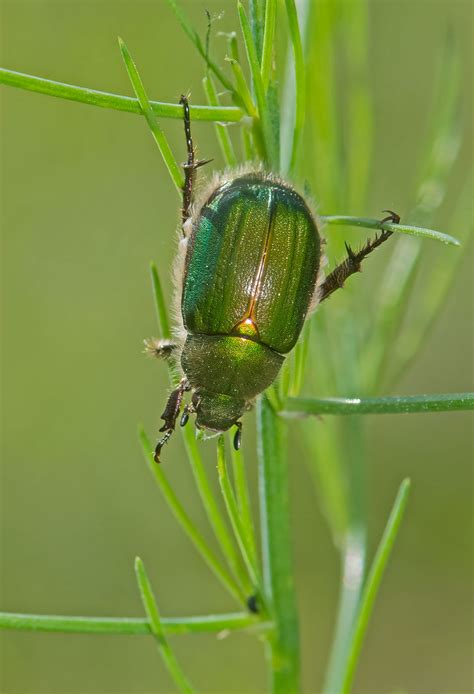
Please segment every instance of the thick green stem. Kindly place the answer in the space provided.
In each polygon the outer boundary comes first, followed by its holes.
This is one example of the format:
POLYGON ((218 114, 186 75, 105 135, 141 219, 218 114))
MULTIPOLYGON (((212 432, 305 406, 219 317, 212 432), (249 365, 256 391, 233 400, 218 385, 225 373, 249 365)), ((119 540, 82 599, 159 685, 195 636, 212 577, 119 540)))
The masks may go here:
POLYGON ((288 479, 288 466, 286 454, 286 426, 274 411, 265 397, 260 397, 257 411, 260 509, 262 542, 263 575, 265 598, 276 628, 268 636, 268 660, 274 694, 291 694, 299 691, 299 644, 298 621, 293 575, 290 526, 288 479))

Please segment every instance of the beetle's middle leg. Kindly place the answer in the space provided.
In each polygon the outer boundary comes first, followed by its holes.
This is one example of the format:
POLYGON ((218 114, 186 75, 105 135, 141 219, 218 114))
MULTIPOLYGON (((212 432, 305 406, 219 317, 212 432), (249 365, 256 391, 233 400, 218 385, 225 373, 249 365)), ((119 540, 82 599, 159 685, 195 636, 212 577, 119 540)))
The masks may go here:
MULTIPOLYGON (((384 243, 394 232, 383 230, 380 235, 376 236, 368 241, 358 252, 354 252, 346 242, 347 258, 330 273, 322 284, 320 291, 319 302, 324 301, 336 290, 343 287, 346 280, 353 274, 360 271, 362 261, 378 247, 384 243)), ((390 222, 397 224, 401 221, 399 215, 386 209, 390 214, 379 223, 390 222)))
POLYGON ((195 160, 195 151, 191 131, 191 122, 188 97, 182 94, 179 102, 183 107, 183 113, 184 127, 187 150, 187 161, 183 164, 184 174, 184 182, 182 190, 182 230, 183 236, 186 236, 185 229, 185 224, 191 215, 191 209, 193 198, 193 191, 196 169, 211 161, 210 159, 206 160, 195 160))
POLYGON ((169 439, 173 433, 178 416, 180 412, 183 398, 185 392, 191 390, 191 386, 185 377, 180 382, 176 389, 172 391, 169 397, 164 411, 160 418, 164 420, 164 425, 160 428, 159 432, 165 432, 161 440, 157 443, 154 454, 154 459, 158 464, 160 461, 160 453, 163 446, 169 439))

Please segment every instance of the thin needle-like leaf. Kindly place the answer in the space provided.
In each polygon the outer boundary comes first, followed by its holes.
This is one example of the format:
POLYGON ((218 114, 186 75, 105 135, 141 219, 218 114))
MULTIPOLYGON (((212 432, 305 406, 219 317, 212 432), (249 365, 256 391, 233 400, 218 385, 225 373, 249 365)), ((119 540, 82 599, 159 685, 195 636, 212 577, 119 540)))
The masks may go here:
POLYGON ((474 392, 425 395, 357 398, 288 398, 283 404, 280 414, 287 417, 324 414, 331 415, 390 414, 399 414, 431 412, 442 412, 474 409, 474 392))
POLYGON ((262 59, 263 42, 264 38, 264 28, 266 4, 267 0, 249 0, 249 12, 252 35, 256 50, 257 57, 260 63, 262 59))
POLYGON ((371 45, 368 35, 369 31, 369 9, 367 0, 341 3, 342 27, 345 39, 342 47, 345 53, 347 71, 345 75, 344 90, 346 98, 344 109, 348 134, 348 143, 345 149, 347 177, 346 202, 348 209, 363 209, 366 202, 374 140, 372 102, 370 91, 369 66, 369 52, 371 45))
MULTIPOLYGON (((241 450, 236 450, 233 445, 233 441, 229 441, 232 443, 231 448, 231 456, 236 498, 239 513, 248 544, 251 549, 252 555, 256 556, 255 537, 248 486, 243 455, 241 450)), ((229 431, 229 433, 229 440, 233 437, 229 431)))
POLYGON ((228 59, 234 76, 236 86, 236 90, 248 115, 255 119, 258 115, 257 109, 253 102, 252 96, 244 76, 240 63, 232 57, 228 59))
POLYGON ((162 289, 161 283, 156 265, 152 262, 150 265, 150 269, 157 316, 161 337, 166 340, 171 338, 171 331, 167 308, 162 289))
POLYGON ((246 597, 236 582, 225 569, 182 506, 166 477, 161 466, 153 460, 153 447, 143 429, 139 429, 139 437, 146 462, 173 514, 206 563, 216 576, 231 594, 241 603, 245 603, 246 597))
POLYGON ((207 516, 214 533, 229 566, 235 575, 238 577, 239 583, 244 589, 249 587, 247 579, 240 562, 232 537, 222 516, 215 497, 210 487, 209 481, 199 451, 196 440, 195 434, 189 426, 183 430, 183 435, 187 453, 198 491, 207 516))
MULTIPOLYGON (((227 167, 234 167, 237 165, 237 161, 228 129, 225 125, 217 123, 215 127, 217 137, 224 160, 227 167)), ((218 97, 212 78, 209 75, 204 78, 203 83, 204 88, 209 104, 215 106, 219 106, 218 97)))
POLYGON ((352 639, 343 682, 343 694, 349 694, 351 687, 357 663, 375 600, 385 569, 393 547, 406 506, 410 489, 410 481, 407 477, 401 484, 381 540, 365 584, 353 632, 352 639))
MULTIPOLYGON (((151 631, 149 619, 125 617, 121 618, 74 616, 21 614, 17 613, 0 612, 0 629, 31 631, 74 633, 91 633, 141 635, 149 635, 151 631)), ((269 624, 246 612, 238 612, 225 614, 170 618, 161 618, 161 622, 165 631, 170 634, 179 634, 217 632, 225 630, 234 630, 249 629, 264 630, 269 628, 269 624)))
POLYGON ((219 438, 217 450, 217 464, 220 486, 230 521, 245 564, 251 580, 253 588, 261 592, 261 581, 258 569, 256 556, 254 552, 254 546, 248 543, 248 538, 242 524, 234 493, 232 489, 228 475, 225 457, 225 446, 222 434, 219 438))
POLYGON ((294 397, 298 396, 300 392, 303 383, 303 379, 307 361, 309 347, 309 343, 311 338, 311 327, 312 323, 308 320, 306 322, 299 340, 294 351, 294 367, 292 371, 292 376, 288 391, 288 395, 294 397))
POLYGON ((254 160, 256 157, 256 153, 253 146, 251 130, 245 126, 241 128, 241 137, 242 143, 243 157, 244 161, 248 162, 254 160))
POLYGON ((181 168, 176 161, 164 133, 159 125, 150 103, 139 74, 135 64, 123 40, 119 37, 119 45, 126 68, 134 90, 150 129, 179 195, 181 195, 184 182, 184 177, 181 168))
POLYGON ((345 182, 342 142, 341 112, 336 88, 336 63, 335 54, 340 50, 334 39, 338 32, 336 12, 336 3, 331 1, 310 2, 310 17, 307 41, 309 55, 307 60, 311 67, 308 71, 308 109, 311 114, 311 143, 313 150, 307 159, 309 164, 306 168, 307 175, 317 183, 317 194, 328 208, 337 209, 343 202, 345 182))
POLYGON ((144 608, 147 615, 151 631, 156 640, 164 662, 170 674, 178 689, 186 694, 191 694, 195 691, 181 669, 176 657, 167 640, 164 629, 154 594, 142 561, 138 556, 135 561, 135 572, 144 608))
MULTIPOLYGON (((6 85, 55 97, 100 107, 142 115, 142 111, 139 100, 131 97, 109 93, 59 82, 2 68, 0 68, 0 84, 6 85)), ((193 120, 226 122, 239 122, 244 115, 241 109, 235 106, 222 106, 218 108, 192 104, 190 108, 191 116, 193 120)), ((182 119, 182 105, 163 102, 150 101, 150 105, 155 115, 163 118, 182 119)))
POLYGON ((364 218, 341 215, 320 216, 323 223, 329 224, 359 227, 374 229, 391 231, 397 233, 401 233, 436 240, 448 245, 460 246, 460 242, 454 237, 450 235, 430 229, 403 224, 397 224, 389 222, 382 223, 378 220, 369 218, 364 218))
POLYGON ((299 27, 295 0, 285 0, 288 22, 290 33, 294 56, 295 78, 295 119, 293 136, 292 151, 289 171, 290 175, 294 174, 298 158, 298 148, 302 137, 305 118, 306 99, 305 68, 303 48, 299 27))
POLYGON ((261 68, 261 72, 264 91, 266 92, 268 88, 271 74, 274 51, 274 42, 276 18, 277 6, 276 0, 266 0, 265 13, 265 19, 261 68))
POLYGON ((278 170, 279 166, 279 159, 276 142, 271 126, 271 121, 269 116, 258 58, 249 22, 243 7, 239 0, 238 5, 238 11, 249 65, 258 109, 259 118, 261 125, 268 163, 271 168, 278 170))

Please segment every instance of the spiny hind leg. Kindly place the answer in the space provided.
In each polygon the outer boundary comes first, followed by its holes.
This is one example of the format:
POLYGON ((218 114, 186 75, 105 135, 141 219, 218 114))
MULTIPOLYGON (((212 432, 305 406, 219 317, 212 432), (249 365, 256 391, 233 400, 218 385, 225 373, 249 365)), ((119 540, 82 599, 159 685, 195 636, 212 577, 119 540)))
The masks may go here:
MULTIPOLYGON (((364 259, 378 247, 388 240, 393 233, 392 231, 383 230, 380 234, 369 240, 358 252, 354 252, 346 242, 347 258, 330 273, 322 284, 320 290, 319 303, 328 298, 334 291, 343 287, 346 280, 353 274, 361 270, 361 264, 364 259)), ((380 223, 391 222, 397 224, 401 221, 398 214, 388 210, 384 210, 390 213, 388 217, 384 218, 380 223)))

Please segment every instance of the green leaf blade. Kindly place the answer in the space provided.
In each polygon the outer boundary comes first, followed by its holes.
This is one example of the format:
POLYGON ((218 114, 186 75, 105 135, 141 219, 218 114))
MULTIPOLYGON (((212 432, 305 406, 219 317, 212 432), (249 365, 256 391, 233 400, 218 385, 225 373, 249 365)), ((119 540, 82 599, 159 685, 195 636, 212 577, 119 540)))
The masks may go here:
POLYGON ((425 395, 357 398, 288 398, 283 404, 283 408, 280 414, 286 417, 296 416, 319 415, 325 414, 330 415, 390 414, 402 414, 432 412, 469 411, 474 409, 474 392, 425 395))
POLYGON ((189 516, 180 502, 165 475, 160 464, 155 463, 153 455, 153 447, 143 429, 139 429, 139 437, 143 454, 150 470, 164 497, 171 511, 182 528, 210 569, 232 596, 241 604, 245 602, 245 596, 231 575, 227 572, 189 516))
POLYGON ((395 501, 365 584, 354 628, 349 656, 347 661, 343 687, 343 694, 349 694, 351 687, 358 659, 380 584, 390 555, 406 508, 411 484, 407 477, 400 486, 395 501))
MULTIPOLYGON (((237 160, 229 133, 228 128, 224 125, 217 123, 215 129, 217 137, 224 160, 226 167, 235 167, 237 164, 237 160)), ((215 106, 219 106, 219 102, 217 92, 212 78, 208 75, 203 79, 203 84, 207 99, 210 105, 215 106)))
POLYGON ((285 0, 286 9, 290 34, 294 57, 295 81, 295 119, 289 173, 293 175, 297 165, 299 144, 302 139, 305 119, 306 99, 306 88, 305 65, 303 47, 299 26, 295 0, 285 0))
POLYGON ((397 224, 389 222, 382 223, 378 220, 370 218, 365 218, 342 215, 327 215, 321 217, 322 223, 329 224, 358 227, 390 231, 396 233, 401 233, 434 240, 439 241, 447 245, 460 246, 460 242, 454 237, 450 235, 430 229, 404 224, 397 224))
POLYGON ((191 694, 195 691, 184 674, 167 640, 154 594, 146 572, 145 568, 141 559, 138 556, 135 561, 135 569, 136 577, 144 608, 148 618, 151 631, 156 640, 164 662, 179 691, 185 694, 191 694))
POLYGON ((265 144, 266 156, 269 167, 276 171, 279 171, 279 157, 273 131, 271 125, 271 120, 268 112, 263 83, 256 48, 253 39, 250 24, 243 6, 239 0, 238 5, 238 12, 243 36, 257 104, 258 108, 258 113, 265 144))
MULTIPOLYGON (((58 632, 67 633, 95 633, 125 635, 151 635, 149 620, 144 618, 116 617, 118 618, 105 617, 42 615, 0 612, 0 629, 27 631, 58 632)), ((170 634, 209 633, 230 630, 252 629, 265 631, 271 625, 246 612, 227 613, 227 614, 169 618, 161 618, 161 622, 166 632, 170 634)))
MULTIPOLYGON (((142 111, 138 99, 97 90, 59 82, 11 70, 0 68, 0 84, 55 97, 100 107, 142 115, 142 111)), ((191 105, 190 108, 192 120, 208 121, 239 122, 244 115, 240 108, 233 106, 221 106, 217 108, 211 106, 191 105)), ((165 118, 182 119, 182 107, 176 104, 154 101, 149 102, 156 116, 165 118)))
POLYGON ((181 168, 177 163, 175 159, 170 146, 164 133, 158 123, 145 90, 144 86, 135 64, 123 40, 119 37, 118 39, 121 52, 129 77, 141 108, 170 175, 179 195, 181 194, 184 183, 184 177, 181 168))

